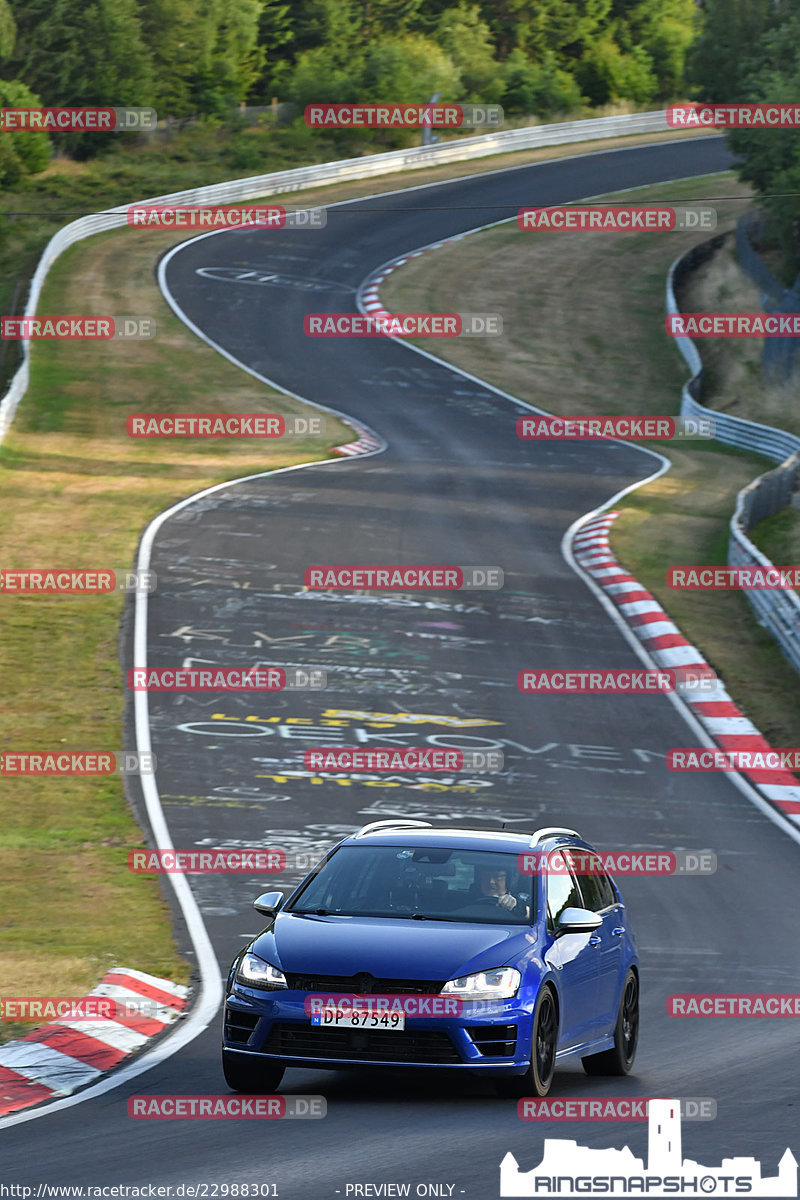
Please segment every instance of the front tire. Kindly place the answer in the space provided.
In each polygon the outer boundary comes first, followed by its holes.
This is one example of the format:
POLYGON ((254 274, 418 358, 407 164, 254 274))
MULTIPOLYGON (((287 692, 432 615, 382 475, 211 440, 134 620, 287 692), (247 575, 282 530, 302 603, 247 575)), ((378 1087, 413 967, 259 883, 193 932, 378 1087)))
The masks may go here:
POLYGON ((620 1001, 614 1035, 614 1046, 609 1050, 583 1058, 582 1062, 585 1072, 589 1075, 626 1075, 631 1071, 635 1057, 638 1042, 639 1020, 639 990, 638 977, 633 970, 629 969, 626 976, 620 1001))
POLYGON ((532 1024, 532 1042, 531 1063, 525 1075, 498 1077, 495 1081, 497 1093, 505 1098, 519 1098, 529 1095, 545 1096, 549 1093, 555 1070, 555 1061, 558 1037, 558 1016, 555 996, 551 987, 546 985, 540 992, 534 1012, 532 1024))
POLYGON ((285 1072, 284 1066, 271 1060, 242 1055, 223 1049, 222 1056, 223 1073, 227 1084, 234 1091, 247 1094, 273 1094, 280 1084, 285 1072))

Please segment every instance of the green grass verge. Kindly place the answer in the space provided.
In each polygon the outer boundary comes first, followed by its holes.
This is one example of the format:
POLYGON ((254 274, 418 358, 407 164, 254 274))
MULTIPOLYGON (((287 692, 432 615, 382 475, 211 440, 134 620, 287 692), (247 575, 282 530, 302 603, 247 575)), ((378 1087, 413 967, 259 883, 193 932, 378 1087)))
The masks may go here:
MULTIPOLYGON (((353 430, 328 416, 325 439, 286 439, 282 443, 130 440, 124 430, 130 412, 218 411, 317 414, 317 410, 266 388, 199 341, 171 313, 156 287, 153 270, 156 255, 177 238, 160 230, 152 234, 126 230, 98 236, 69 250, 53 267, 40 305, 43 313, 133 313, 156 316, 158 337, 146 342, 40 343, 34 347, 30 386, 0 452, 0 560, 4 567, 130 567, 143 525, 174 501, 214 483, 263 470, 328 457, 332 446, 352 440, 353 430)), ((155 878, 131 874, 125 865, 128 849, 142 845, 142 835, 126 803, 120 778, 6 777, 0 795, 0 995, 82 995, 111 965, 125 965, 185 982, 190 970, 175 948, 169 911, 155 878)), ((117 653, 121 597, 15 596, 1 596, 0 663, 6 700, 0 713, 0 743, 6 749, 122 749, 122 691, 117 653)), ((2 1024, 0 1039, 11 1037, 27 1026, 2 1024)))

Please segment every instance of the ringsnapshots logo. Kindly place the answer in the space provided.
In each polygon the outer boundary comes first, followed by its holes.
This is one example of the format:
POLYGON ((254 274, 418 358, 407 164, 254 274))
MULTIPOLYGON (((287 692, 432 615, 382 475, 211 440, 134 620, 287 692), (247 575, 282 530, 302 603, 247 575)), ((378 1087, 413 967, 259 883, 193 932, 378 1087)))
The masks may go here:
POLYGON ((103 107, 88 106, 84 107, 12 107, 0 108, 0 131, 89 132, 114 132, 154 130, 157 124, 157 110, 150 108, 103 107))
POLYGON ((421 104, 373 103, 317 104, 305 106, 304 121, 309 128, 320 129, 342 128, 347 129, 422 129, 439 130, 482 129, 489 130, 501 127, 504 119, 503 108, 497 104, 465 104, 431 103, 421 104))
POLYGON ((127 1114, 130 1118, 141 1119, 317 1119, 325 1117, 327 1113, 326 1098, 320 1095, 217 1095, 150 1094, 130 1097, 127 1102, 127 1114))
MULTIPOLYGON (((649 1098, 648 1103, 648 1159, 635 1158, 627 1146, 620 1150, 609 1148, 600 1149, 578 1145, 575 1140, 547 1138, 544 1142, 541 1163, 524 1172, 512 1152, 507 1152, 500 1165, 500 1197, 572 1198, 589 1195, 666 1197, 670 1196, 737 1195, 772 1198, 797 1196, 797 1160, 788 1147, 780 1159, 777 1176, 763 1177, 760 1162, 753 1157, 727 1157, 717 1166, 706 1166, 691 1158, 684 1158, 682 1148, 682 1104, 678 1098, 649 1098)), ((713 1119, 704 1115, 710 1098, 696 1098, 700 1110, 684 1119, 713 1119)))
POLYGON ((564 417, 542 414, 517 419, 516 428, 518 438, 525 440, 653 440, 657 441, 699 439, 713 439, 716 435, 714 418, 690 418, 666 416, 625 416, 621 415, 564 417))
POLYGON ((161 692, 186 691, 267 691, 324 690, 327 686, 327 672, 317 668, 292 668, 252 666, 250 667, 130 668, 127 675, 127 686, 134 691, 161 692))
POLYGON ((127 223, 129 227, 139 229, 198 229, 202 230, 255 228, 268 229, 301 228, 305 230, 326 228, 328 211, 323 208, 297 208, 280 205, 175 205, 133 204, 127 208, 127 223))
POLYGON ((397 313, 382 312, 370 314, 332 313, 311 313, 304 316, 303 327, 306 336, 327 338, 368 337, 481 337, 500 336, 503 332, 503 319, 499 313, 397 313))
POLYGON ((518 229, 525 231, 533 231, 640 232, 683 231, 687 230, 712 231, 717 228, 717 212, 713 207, 699 206, 619 205, 546 206, 521 208, 517 215, 518 229))
POLYGON ((0 316, 0 340, 14 340, 111 341, 150 340, 156 337, 157 331, 155 319, 151 317, 133 316, 38 316, 32 317, 0 316))
POLYGON ((504 586, 504 572, 499 566, 444 566, 356 566, 326 565, 307 567, 304 573, 304 585, 312 590, 371 591, 410 591, 432 590, 436 591, 473 590, 498 590, 504 586))
POLYGON ((156 769, 156 756, 150 752, 123 751, 119 752, 75 750, 69 751, 59 748, 54 750, 14 751, 0 752, 0 777, 45 775, 43 776, 98 776, 118 774, 123 775, 153 775, 156 769))
POLYGON ((118 592, 149 593, 156 591, 157 581, 155 572, 149 570, 119 571, 103 569, 68 569, 51 567, 47 568, 0 568, 0 594, 30 595, 47 594, 80 595, 104 595, 118 592))
POLYGON ((186 414, 133 414, 127 418, 126 429, 128 436, 135 439, 163 438, 220 438, 245 439, 250 438, 265 439, 298 436, 323 436, 326 429, 325 417, 284 416, 277 414, 186 414))
POLYGON ((800 336, 800 313, 767 313, 696 312, 690 313, 669 314, 665 320, 665 330, 671 337, 712 338, 780 338, 800 336))

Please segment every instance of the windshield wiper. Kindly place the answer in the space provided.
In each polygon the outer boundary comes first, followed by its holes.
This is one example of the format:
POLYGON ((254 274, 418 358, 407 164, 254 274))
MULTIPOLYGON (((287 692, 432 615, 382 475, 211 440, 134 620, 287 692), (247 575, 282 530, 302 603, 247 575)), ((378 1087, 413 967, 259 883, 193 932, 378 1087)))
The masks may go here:
POLYGON ((454 923, 458 923, 455 918, 428 916, 430 915, 416 913, 411 915, 410 919, 414 920, 433 921, 440 921, 454 923))

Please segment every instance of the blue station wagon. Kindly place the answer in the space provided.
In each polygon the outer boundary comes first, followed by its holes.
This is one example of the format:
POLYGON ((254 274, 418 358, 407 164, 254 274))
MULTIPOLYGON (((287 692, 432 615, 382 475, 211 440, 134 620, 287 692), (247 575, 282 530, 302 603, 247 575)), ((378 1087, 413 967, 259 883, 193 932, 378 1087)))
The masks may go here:
POLYGON ((559 1060, 579 1055, 588 1074, 627 1075, 634 1063, 639 1027, 639 964, 628 916, 614 880, 587 860, 593 849, 573 830, 549 827, 529 834, 434 827, 424 821, 392 820, 371 823, 336 845, 287 898, 280 892, 269 892, 254 901, 257 911, 270 919, 266 928, 241 951, 230 968, 224 1011, 222 1069, 231 1089, 254 1094, 275 1092, 286 1068, 451 1068, 490 1076, 501 1096, 547 1095, 559 1060), (562 863, 561 871, 537 869, 533 863, 556 860, 562 863))

